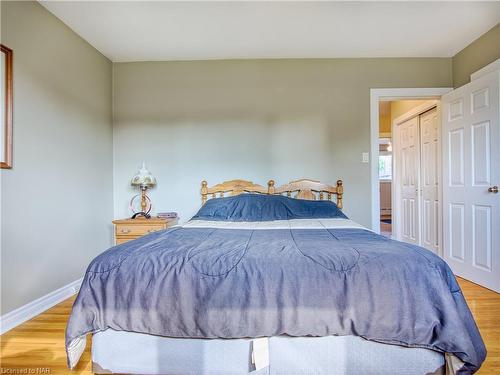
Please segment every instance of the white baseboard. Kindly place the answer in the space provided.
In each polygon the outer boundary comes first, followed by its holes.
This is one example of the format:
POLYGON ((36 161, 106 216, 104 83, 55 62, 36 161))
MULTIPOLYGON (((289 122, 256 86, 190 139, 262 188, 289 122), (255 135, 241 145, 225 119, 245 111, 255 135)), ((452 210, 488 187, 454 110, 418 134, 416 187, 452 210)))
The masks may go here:
POLYGON ((50 293, 12 311, 1 316, 0 319, 0 335, 36 316, 77 293, 79 290, 84 277, 82 277, 50 293))

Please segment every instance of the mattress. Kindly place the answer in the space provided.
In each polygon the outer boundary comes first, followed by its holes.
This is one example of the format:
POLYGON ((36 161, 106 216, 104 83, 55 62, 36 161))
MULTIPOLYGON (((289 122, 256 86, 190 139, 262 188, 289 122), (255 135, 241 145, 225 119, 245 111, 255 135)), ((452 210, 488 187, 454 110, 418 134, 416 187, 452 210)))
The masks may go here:
POLYGON ((248 374, 257 375, 332 374, 404 374, 409 375, 444 374, 444 357, 441 353, 421 348, 408 348, 369 341, 356 336, 299 337, 281 336, 269 338, 263 347, 258 351, 254 348, 255 341, 251 339, 188 339, 172 338, 108 329, 93 335, 92 353, 93 369, 95 373, 102 374, 114 373, 143 374, 229 375, 248 374), (253 362, 258 362, 258 369, 253 362))
MULTIPOLYGON (((230 340, 257 337, 272 337, 266 344, 269 359, 265 367, 260 354, 256 371, 268 367, 268 373, 301 373, 300 364, 289 365, 300 356, 286 353, 282 368, 275 354, 275 336, 307 337, 358 336, 380 343, 437 351, 456 360, 447 362, 451 374, 471 374, 478 370, 486 355, 486 350, 472 316, 452 272, 443 260, 431 252, 415 245, 394 241, 365 229, 347 218, 331 202, 311 201, 281 197, 248 194, 208 201, 193 219, 184 225, 153 233, 109 249, 91 261, 73 307, 66 331, 66 345, 69 367, 73 369, 85 347, 85 335, 111 329, 186 340, 195 339, 210 341, 192 341, 201 348, 194 350, 186 349, 152 358, 141 344, 132 352, 123 351, 112 358, 118 366, 145 353, 145 363, 153 367, 139 373, 220 373, 226 368, 212 367, 212 362, 192 356, 193 352, 207 353, 207 345, 223 346, 210 357, 221 358, 228 352, 228 358, 219 362, 225 365, 234 363, 244 369, 231 369, 228 373, 248 373, 248 345, 256 345, 259 341, 243 344, 240 356, 225 348, 230 340), (179 364, 199 367, 159 368, 165 359, 170 366, 183 355, 188 356, 179 364)), ((313 373, 331 373, 335 371, 358 373, 373 372, 364 369, 387 366, 381 373, 410 373, 406 368, 412 362, 405 358, 399 361, 406 369, 400 372, 393 363, 396 356, 364 355, 355 344, 343 350, 333 348, 313 373), (376 365, 371 361, 382 359, 376 365)), ((314 348, 303 372, 307 373, 317 354, 330 346, 314 348)), ((96 366, 116 372, 113 364, 96 362, 96 366)), ((120 347, 122 339, 108 345, 110 352, 120 347)), ((433 372, 435 368, 426 368, 424 373, 433 372)), ((134 371, 119 369, 121 373, 134 371)), ((153 352, 160 348, 153 345, 153 352)))

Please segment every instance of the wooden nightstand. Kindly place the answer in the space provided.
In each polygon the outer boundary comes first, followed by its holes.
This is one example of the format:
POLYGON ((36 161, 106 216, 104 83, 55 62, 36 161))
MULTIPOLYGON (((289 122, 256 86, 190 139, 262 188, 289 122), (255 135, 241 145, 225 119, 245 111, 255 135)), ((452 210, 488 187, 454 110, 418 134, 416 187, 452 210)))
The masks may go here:
POLYGON ((130 219, 114 220, 112 224, 115 224, 115 243, 118 245, 138 238, 144 235, 160 230, 162 230, 177 224, 178 220, 177 218, 173 219, 168 219, 152 218, 150 219, 140 218, 130 219))

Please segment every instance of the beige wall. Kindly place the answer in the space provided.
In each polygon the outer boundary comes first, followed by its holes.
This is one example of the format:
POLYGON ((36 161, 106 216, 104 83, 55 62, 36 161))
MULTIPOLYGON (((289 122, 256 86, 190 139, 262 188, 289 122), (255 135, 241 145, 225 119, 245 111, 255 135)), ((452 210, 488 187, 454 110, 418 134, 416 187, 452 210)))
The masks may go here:
POLYGON ((453 74, 453 86, 456 88, 470 82, 470 74, 471 74, 492 62, 500 58, 500 24, 497 25, 454 56, 452 60, 453 74))
POLYGON ((451 59, 356 59, 258 60, 114 63, 114 187, 115 217, 129 216, 127 205, 133 191, 128 183, 143 159, 158 178, 158 186, 150 193, 157 210, 178 210, 183 220, 189 219, 200 206, 200 180, 207 179, 210 184, 233 178, 247 178, 263 184, 271 177, 282 183, 298 178, 307 177, 333 183, 339 177, 345 181, 345 212, 355 220, 365 225, 370 226, 370 165, 361 161, 361 153, 370 151, 369 126, 369 88, 394 87, 446 87, 451 85, 451 59))
POLYGON ((384 134, 388 134, 391 133, 391 117, 390 113, 388 114, 379 116, 379 132, 384 134))
POLYGON ((391 102, 381 102, 383 101, 379 102, 379 131, 380 135, 385 135, 390 134, 392 130, 391 127, 391 102))
POLYGON ((382 113, 382 109, 380 106, 379 113, 380 113, 379 120, 379 131, 380 135, 384 135, 392 133, 392 124, 394 120, 412 109, 426 102, 428 100, 400 100, 398 101, 392 101, 386 102, 389 106, 388 111, 386 108, 386 113, 382 113))
POLYGON ((112 63, 36 2, 9 2, 1 1, 1 42, 14 50, 14 169, 1 171, 1 313, 6 313, 82 277, 90 260, 111 244, 112 195, 112 118, 111 93, 112 63))
MULTIPOLYGON (((271 177, 282 183, 295 178, 308 177, 330 182, 343 177, 345 185, 345 212, 364 225, 370 226, 370 166, 361 162, 361 152, 369 152, 369 89, 388 87, 447 87, 467 82, 470 74, 498 57, 498 26, 451 59, 306 59, 120 63, 112 64, 36 2, 2 2, 2 43, 14 49, 15 126, 14 145, 14 170, 1 172, 1 248, 2 314, 81 277, 89 261, 111 243, 111 218, 128 216, 128 202, 134 191, 128 182, 144 159, 160 183, 151 193, 156 210, 177 210, 185 221, 199 209, 199 181, 206 178, 211 184, 230 178, 247 178, 263 184, 271 177), (112 87, 115 120, 112 127, 112 87)), ((419 103, 397 102, 391 109, 391 121, 419 103)))

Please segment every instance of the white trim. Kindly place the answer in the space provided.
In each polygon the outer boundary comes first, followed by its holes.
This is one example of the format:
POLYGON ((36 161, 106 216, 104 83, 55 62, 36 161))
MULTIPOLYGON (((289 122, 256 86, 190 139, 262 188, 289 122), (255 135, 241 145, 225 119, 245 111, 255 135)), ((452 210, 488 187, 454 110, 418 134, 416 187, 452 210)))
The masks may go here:
MULTIPOLYGON (((396 221, 400 219, 401 212, 398 212, 399 206, 396 202, 399 202, 401 198, 399 194, 401 192, 396 187, 391 185, 391 192, 392 220, 391 227, 392 231, 391 238, 395 239, 397 240, 401 238, 401 234, 400 227, 396 221)), ((395 185, 397 185, 399 181, 397 157, 400 148, 399 141, 399 134, 396 130, 396 124, 394 120, 391 124, 391 130, 395 136, 392 141, 393 151, 393 156, 392 175, 395 185)))
POLYGON ((444 256, 443 239, 443 178, 443 167, 442 150, 443 136, 442 129, 443 125, 442 114, 442 104, 440 100, 439 100, 436 107, 437 111, 437 116, 439 129, 438 130, 439 141, 437 147, 437 154, 438 176, 438 255, 442 257, 444 256))
POLYGON ((483 76, 496 70, 500 70, 500 59, 497 59, 497 60, 489 64, 475 72, 470 75, 470 80, 472 81, 477 79, 483 76))
POLYGON ((82 277, 52 292, 29 303, 17 309, 5 314, 0 317, 0 334, 4 334, 6 332, 43 312, 70 297, 77 293, 79 290, 84 277, 82 277))
POLYGON ((380 205, 378 173, 378 162, 379 148, 378 144, 379 134, 379 100, 386 100, 409 99, 436 99, 453 90, 453 88, 392 88, 382 89, 372 88, 370 91, 370 133, 371 155, 370 162, 371 178, 371 216, 372 220, 371 227, 373 231, 380 233, 380 205))

